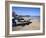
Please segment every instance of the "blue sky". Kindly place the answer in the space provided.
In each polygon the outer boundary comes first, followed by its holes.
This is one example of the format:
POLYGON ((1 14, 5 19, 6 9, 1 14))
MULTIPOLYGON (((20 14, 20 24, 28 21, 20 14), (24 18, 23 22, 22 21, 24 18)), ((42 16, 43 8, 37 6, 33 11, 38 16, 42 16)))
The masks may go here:
POLYGON ((25 15, 36 16, 40 16, 40 8, 36 8, 28 7, 12 7, 12 12, 13 10, 16 14, 21 15, 25 15))

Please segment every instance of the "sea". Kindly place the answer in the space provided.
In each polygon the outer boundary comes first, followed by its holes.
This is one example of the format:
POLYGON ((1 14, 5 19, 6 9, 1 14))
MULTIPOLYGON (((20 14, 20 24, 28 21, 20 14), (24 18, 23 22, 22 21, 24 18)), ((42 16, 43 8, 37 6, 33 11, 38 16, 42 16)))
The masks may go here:
POLYGON ((40 16, 31 16, 31 20, 34 21, 40 21, 40 16))

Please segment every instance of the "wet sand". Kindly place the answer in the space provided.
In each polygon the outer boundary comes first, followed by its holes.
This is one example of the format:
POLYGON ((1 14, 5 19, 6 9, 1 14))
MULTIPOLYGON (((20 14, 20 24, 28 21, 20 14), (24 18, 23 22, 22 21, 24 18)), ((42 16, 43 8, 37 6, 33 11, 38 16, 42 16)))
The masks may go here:
POLYGON ((21 26, 17 26, 12 28, 13 31, 19 31, 30 30, 39 30, 40 28, 40 21, 32 21, 32 23, 28 25, 23 26, 25 27, 21 26))

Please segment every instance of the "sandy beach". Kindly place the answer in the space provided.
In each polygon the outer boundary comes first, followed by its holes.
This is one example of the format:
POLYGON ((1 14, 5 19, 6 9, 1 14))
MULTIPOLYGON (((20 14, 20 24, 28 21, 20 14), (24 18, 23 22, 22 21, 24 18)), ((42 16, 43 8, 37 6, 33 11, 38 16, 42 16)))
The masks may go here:
POLYGON ((25 27, 21 26, 17 26, 12 28, 13 31, 19 31, 30 30, 39 30, 40 28, 40 22, 39 21, 35 21, 33 20, 31 24, 27 25, 23 26, 25 27))

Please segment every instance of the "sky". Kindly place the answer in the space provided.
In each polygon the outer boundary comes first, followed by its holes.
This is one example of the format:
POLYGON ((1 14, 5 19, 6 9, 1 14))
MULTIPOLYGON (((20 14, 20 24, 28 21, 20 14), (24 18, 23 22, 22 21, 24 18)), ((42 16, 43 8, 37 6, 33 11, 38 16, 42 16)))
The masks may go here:
POLYGON ((25 15, 36 16, 40 16, 40 8, 38 8, 32 7, 34 8, 30 7, 12 7, 12 11, 13 11, 18 15, 25 15))

